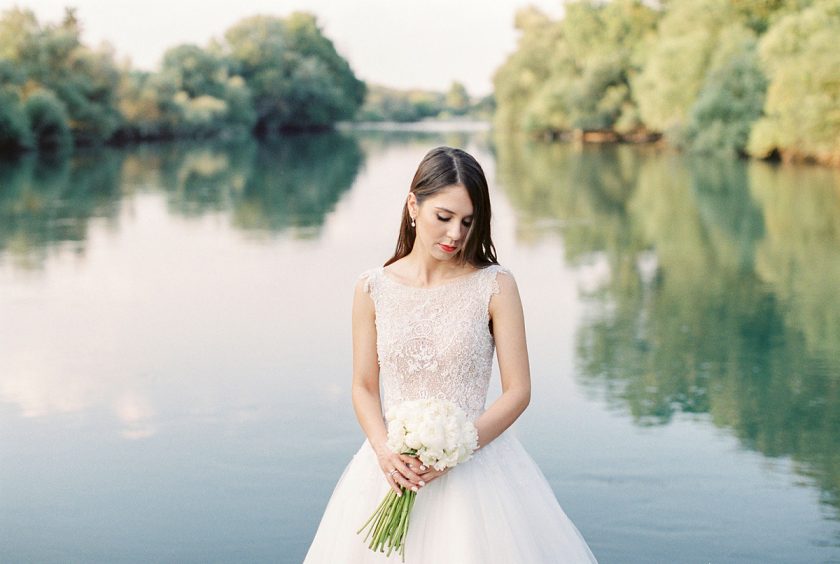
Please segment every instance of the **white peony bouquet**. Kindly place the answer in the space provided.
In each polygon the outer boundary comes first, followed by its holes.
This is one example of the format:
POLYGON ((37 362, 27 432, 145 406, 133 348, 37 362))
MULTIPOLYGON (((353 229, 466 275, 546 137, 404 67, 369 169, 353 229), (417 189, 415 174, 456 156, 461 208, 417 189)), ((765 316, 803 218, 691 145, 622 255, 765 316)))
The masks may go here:
MULTIPOLYGON (((456 465, 469 459, 478 446, 477 429, 458 406, 447 400, 430 398, 406 401, 392 407, 386 413, 388 434, 387 445, 393 452, 417 457, 426 465, 440 471, 456 465)), ((405 538, 408 529, 410 513, 417 493, 401 487, 403 496, 398 496, 392 488, 368 520, 356 533, 369 529, 364 541, 373 536, 368 548, 384 552, 387 544, 389 556, 393 550, 398 550, 404 562, 405 538)))

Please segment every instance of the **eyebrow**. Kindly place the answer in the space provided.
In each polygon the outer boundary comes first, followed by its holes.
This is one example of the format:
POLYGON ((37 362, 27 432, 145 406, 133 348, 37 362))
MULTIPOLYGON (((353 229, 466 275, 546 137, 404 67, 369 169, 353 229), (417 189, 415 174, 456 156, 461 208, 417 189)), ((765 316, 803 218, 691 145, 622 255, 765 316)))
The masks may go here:
MULTIPOLYGON (((458 215, 456 213, 448 209, 438 206, 436 206, 435 209, 443 211, 450 213, 454 215, 458 215)), ((467 218, 471 218, 474 216, 471 214, 463 217, 466 219, 467 218)))

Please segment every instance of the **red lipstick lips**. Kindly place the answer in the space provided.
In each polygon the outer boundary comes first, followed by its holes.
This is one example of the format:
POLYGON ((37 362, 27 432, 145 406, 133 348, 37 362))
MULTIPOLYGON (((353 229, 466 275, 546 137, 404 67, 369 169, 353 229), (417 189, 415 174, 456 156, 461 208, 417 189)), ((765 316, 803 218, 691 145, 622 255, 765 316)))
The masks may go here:
POLYGON ((439 244, 439 245, 445 252, 450 253, 454 252, 456 249, 456 247, 451 247, 443 244, 439 244))

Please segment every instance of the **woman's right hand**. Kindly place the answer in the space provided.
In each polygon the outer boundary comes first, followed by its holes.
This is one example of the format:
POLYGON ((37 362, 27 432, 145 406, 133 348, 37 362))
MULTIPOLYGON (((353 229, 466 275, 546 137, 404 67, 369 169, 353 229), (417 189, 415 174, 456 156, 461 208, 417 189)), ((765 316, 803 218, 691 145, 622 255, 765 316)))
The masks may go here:
POLYGON ((377 454, 378 461, 387 481, 391 487, 398 495, 402 495, 401 486, 416 492, 425 485, 422 475, 431 469, 424 466, 420 460, 414 457, 407 455, 401 455, 391 451, 386 448, 383 452, 377 454))

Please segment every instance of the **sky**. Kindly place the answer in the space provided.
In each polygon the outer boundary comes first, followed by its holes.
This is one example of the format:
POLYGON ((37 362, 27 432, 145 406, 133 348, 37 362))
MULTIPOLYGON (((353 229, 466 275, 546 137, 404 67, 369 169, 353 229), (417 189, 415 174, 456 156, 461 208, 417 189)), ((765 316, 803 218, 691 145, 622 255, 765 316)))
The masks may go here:
POLYGON ((332 40, 337 50, 350 64, 357 77, 369 82, 402 89, 411 88, 445 90, 456 80, 464 84, 471 96, 482 96, 492 92, 492 74, 515 49, 518 37, 514 24, 515 12, 522 7, 532 4, 554 18, 561 17, 563 0, 206 0, 32 0, 28 1, 0 0, 0 11, 16 6, 32 9, 42 24, 60 22, 65 6, 74 6, 83 28, 83 41, 94 48, 105 40, 115 48, 118 60, 129 57, 134 68, 154 71, 166 49, 182 43, 193 43, 203 46, 213 37, 222 37, 224 31, 242 18, 258 14, 285 16, 296 10, 305 10, 315 14, 324 34, 332 40))

